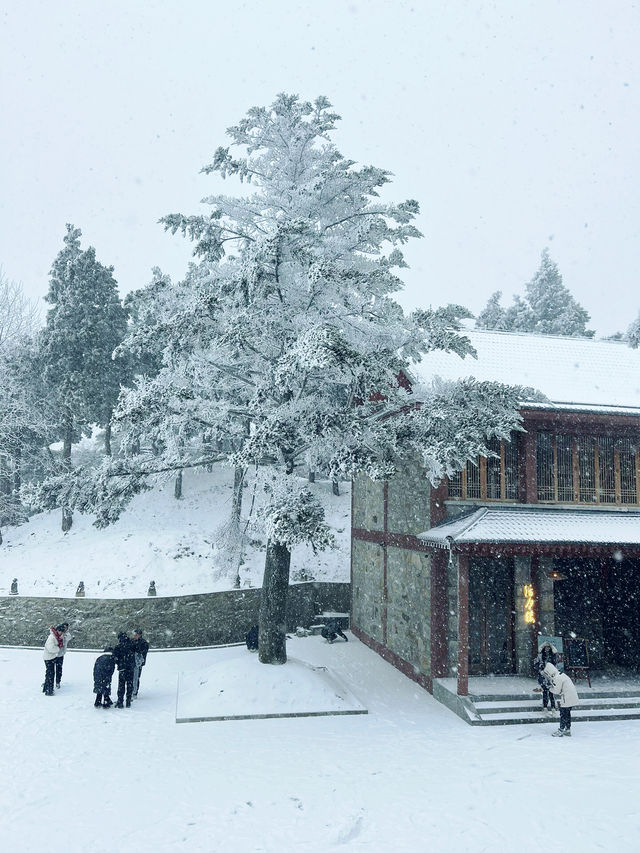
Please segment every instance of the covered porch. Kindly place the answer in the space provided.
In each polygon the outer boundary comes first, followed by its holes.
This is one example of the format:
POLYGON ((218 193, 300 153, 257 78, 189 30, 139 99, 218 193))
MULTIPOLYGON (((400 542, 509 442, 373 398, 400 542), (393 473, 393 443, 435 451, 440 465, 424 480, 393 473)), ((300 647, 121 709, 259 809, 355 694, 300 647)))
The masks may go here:
POLYGON ((640 616, 635 602, 640 598, 640 513, 621 510, 594 510, 542 507, 500 507, 484 507, 433 528, 418 537, 427 548, 437 553, 448 553, 447 582, 448 611, 440 617, 447 623, 435 628, 446 635, 446 678, 433 679, 446 691, 454 682, 456 697, 476 696, 478 676, 502 682, 504 691, 509 681, 518 676, 531 691, 531 663, 537 652, 537 636, 567 636, 577 628, 580 636, 592 636, 597 647, 594 663, 612 663, 601 674, 611 683, 612 673, 619 672, 621 685, 640 670, 640 616))

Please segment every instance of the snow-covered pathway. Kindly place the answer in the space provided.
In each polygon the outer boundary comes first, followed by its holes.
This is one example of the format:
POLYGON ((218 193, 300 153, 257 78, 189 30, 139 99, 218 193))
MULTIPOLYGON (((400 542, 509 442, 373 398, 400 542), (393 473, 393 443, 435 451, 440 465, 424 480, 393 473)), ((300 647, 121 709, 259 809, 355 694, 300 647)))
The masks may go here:
POLYGON ((69 651, 61 690, 50 700, 39 691, 44 669, 39 651, 0 649, 0 741, 4 770, 0 784, 2 850, 35 853, 61 847, 68 853, 150 851, 305 851, 347 850, 392 851, 508 851, 601 850, 634 851, 640 848, 638 759, 640 726, 637 722, 577 724, 572 740, 551 738, 552 726, 469 727, 357 641, 329 646, 316 637, 291 640, 289 653, 331 666, 370 710, 366 716, 175 724, 176 680, 180 671, 207 667, 225 655, 225 649, 150 654, 139 697, 130 711, 94 709, 90 683, 94 654, 69 651))

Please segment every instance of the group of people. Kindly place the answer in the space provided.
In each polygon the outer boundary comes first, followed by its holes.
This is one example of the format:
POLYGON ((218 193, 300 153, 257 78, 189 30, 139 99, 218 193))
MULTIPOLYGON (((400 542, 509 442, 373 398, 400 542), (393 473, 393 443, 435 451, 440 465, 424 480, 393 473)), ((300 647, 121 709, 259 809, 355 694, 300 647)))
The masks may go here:
POLYGON ((574 683, 566 673, 559 671, 556 665, 558 661, 558 651, 549 640, 542 644, 538 655, 534 660, 534 668, 538 674, 538 682, 540 686, 537 690, 542 692, 543 710, 552 713, 557 704, 560 715, 560 725, 558 730, 552 733, 557 737, 571 737, 571 709, 579 704, 579 697, 574 683))
MULTIPOLYGON (((138 696, 141 672, 146 662, 149 645, 141 628, 136 628, 132 633, 132 637, 123 631, 118 634, 116 647, 107 647, 94 663, 93 674, 95 699, 94 706, 108 708, 114 705, 111 699, 112 679, 117 666, 118 679, 116 708, 131 707, 132 699, 138 696)), ((54 695, 54 686, 60 688, 64 655, 70 638, 69 624, 65 622, 51 628, 44 647, 45 677, 43 692, 48 696, 54 695)))
POLYGON ((108 708, 112 706, 111 693, 112 679, 116 666, 118 670, 118 680, 116 708, 131 707, 132 699, 138 696, 141 672, 146 662, 149 644, 143 636, 142 629, 136 628, 131 639, 125 631, 118 634, 118 644, 114 647, 106 647, 94 664, 94 691, 96 695, 94 706, 108 708))

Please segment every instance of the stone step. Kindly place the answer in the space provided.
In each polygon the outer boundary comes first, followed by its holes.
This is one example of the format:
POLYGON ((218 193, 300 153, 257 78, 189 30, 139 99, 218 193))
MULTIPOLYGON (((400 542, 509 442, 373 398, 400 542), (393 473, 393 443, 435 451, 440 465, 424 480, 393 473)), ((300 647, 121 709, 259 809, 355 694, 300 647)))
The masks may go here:
MULTIPOLYGON (((487 714, 477 713, 474 718, 469 712, 469 722, 473 725, 498 725, 544 723, 551 723, 557 726, 559 722, 559 715, 545 715, 534 712, 506 712, 499 714, 487 714)), ((640 720, 640 708, 635 710, 629 709, 604 708, 600 710, 590 709, 572 709, 572 723, 586 721, 592 722, 599 721, 640 720)))
MULTIPOLYGON (((522 701, 509 700, 490 702, 486 701, 473 703, 475 710, 483 714, 523 711, 536 711, 541 712, 541 705, 539 700, 526 700, 522 701)), ((583 710, 591 709, 622 708, 636 708, 640 711, 640 697, 636 698, 622 697, 593 698, 589 700, 581 700, 578 707, 583 710)))
MULTIPOLYGON (((469 694, 469 699, 475 704, 482 702, 488 702, 492 703, 496 702, 515 701, 533 701, 541 703, 542 699, 542 694, 535 693, 527 694, 522 693, 520 694, 469 694)), ((629 689, 625 690, 607 691, 603 690, 578 691, 578 695, 581 702, 586 701, 591 701, 595 699, 611 699, 615 698, 636 699, 640 700, 640 690, 629 689)))

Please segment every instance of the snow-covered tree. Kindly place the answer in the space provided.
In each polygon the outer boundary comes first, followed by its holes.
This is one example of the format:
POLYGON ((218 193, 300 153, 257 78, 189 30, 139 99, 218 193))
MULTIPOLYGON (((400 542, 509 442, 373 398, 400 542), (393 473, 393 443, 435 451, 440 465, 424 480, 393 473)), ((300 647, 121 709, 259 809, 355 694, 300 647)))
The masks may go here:
POLYGON ((494 330, 504 330, 507 328, 505 316, 505 310, 500 303, 502 292, 498 290, 493 293, 483 311, 478 314, 476 321, 476 328, 494 330))
MULTIPOLYGON (((408 383, 412 362, 434 348, 472 355, 470 342, 459 334, 460 319, 469 313, 457 305, 405 315, 393 296, 403 285, 396 272, 406 266, 400 247, 419 233, 414 224, 418 203, 382 203, 379 192, 390 180, 390 172, 369 166, 360 167, 340 154, 330 138, 338 120, 325 97, 308 104, 291 95, 280 95, 269 108, 255 108, 229 132, 233 145, 245 150, 245 156, 234 156, 229 148, 219 148, 206 172, 247 181, 253 191, 239 197, 214 195, 205 200, 212 210, 208 215, 169 215, 164 221, 167 230, 180 231, 195 242, 196 263, 175 290, 177 311, 162 319, 163 367, 154 378, 143 377, 121 397, 116 416, 121 426, 140 433, 159 432, 163 437, 162 458, 155 463, 182 467, 185 453, 203 452, 193 440, 195 423, 215 437, 222 454, 235 468, 260 467, 266 500, 258 519, 268 539, 260 614, 259 659, 266 664, 286 662, 285 612, 292 547, 303 542, 322 549, 332 540, 321 507, 297 473, 309 458, 327 460, 331 479, 345 479, 363 471, 376 479, 393 475, 399 457, 412 455, 421 460, 433 482, 486 450, 490 436, 507 437, 518 424, 518 390, 471 381, 432 389, 419 399, 408 383)), ((140 467, 128 473, 139 483, 140 467)), ((115 479, 127 480, 122 469, 115 479)))
POLYGON ((24 339, 32 337, 36 331, 40 315, 37 304, 27 299, 21 285, 8 279, 0 267, 0 353, 5 353, 12 347, 21 343, 24 339))
POLYGON ((547 247, 542 253, 540 266, 532 280, 526 284, 526 295, 524 299, 516 294, 511 305, 504 311, 500 305, 501 291, 494 293, 477 319, 476 328, 494 329, 582 337, 593 337, 594 331, 585 328, 590 318, 588 312, 581 307, 564 285, 556 263, 551 260, 547 247))
POLYGON ((53 437, 56 423, 55 416, 46 386, 42 379, 36 348, 33 341, 24 338, 19 345, 14 342, 9 352, 0 352, 0 524, 16 524, 26 520, 26 511, 21 501, 21 489, 24 477, 29 479, 46 474, 52 467, 47 448, 53 437))
MULTIPOLYGON (((106 452, 110 453, 109 440, 112 414, 118 395, 123 372, 123 363, 112 359, 112 354, 126 333, 126 313, 120 301, 112 267, 106 267, 96 260, 94 247, 82 250, 80 246, 81 231, 68 224, 63 247, 52 266, 49 291, 45 299, 54 306, 48 312, 46 326, 40 339, 45 380, 56 390, 59 402, 64 467, 71 468, 71 447, 78 430, 91 422, 106 427, 106 452)), ((70 512, 63 506, 63 529, 70 529, 72 518, 70 512)))
POLYGON ((638 316, 631 324, 626 333, 626 339, 632 348, 638 348, 640 345, 640 312, 638 316))

